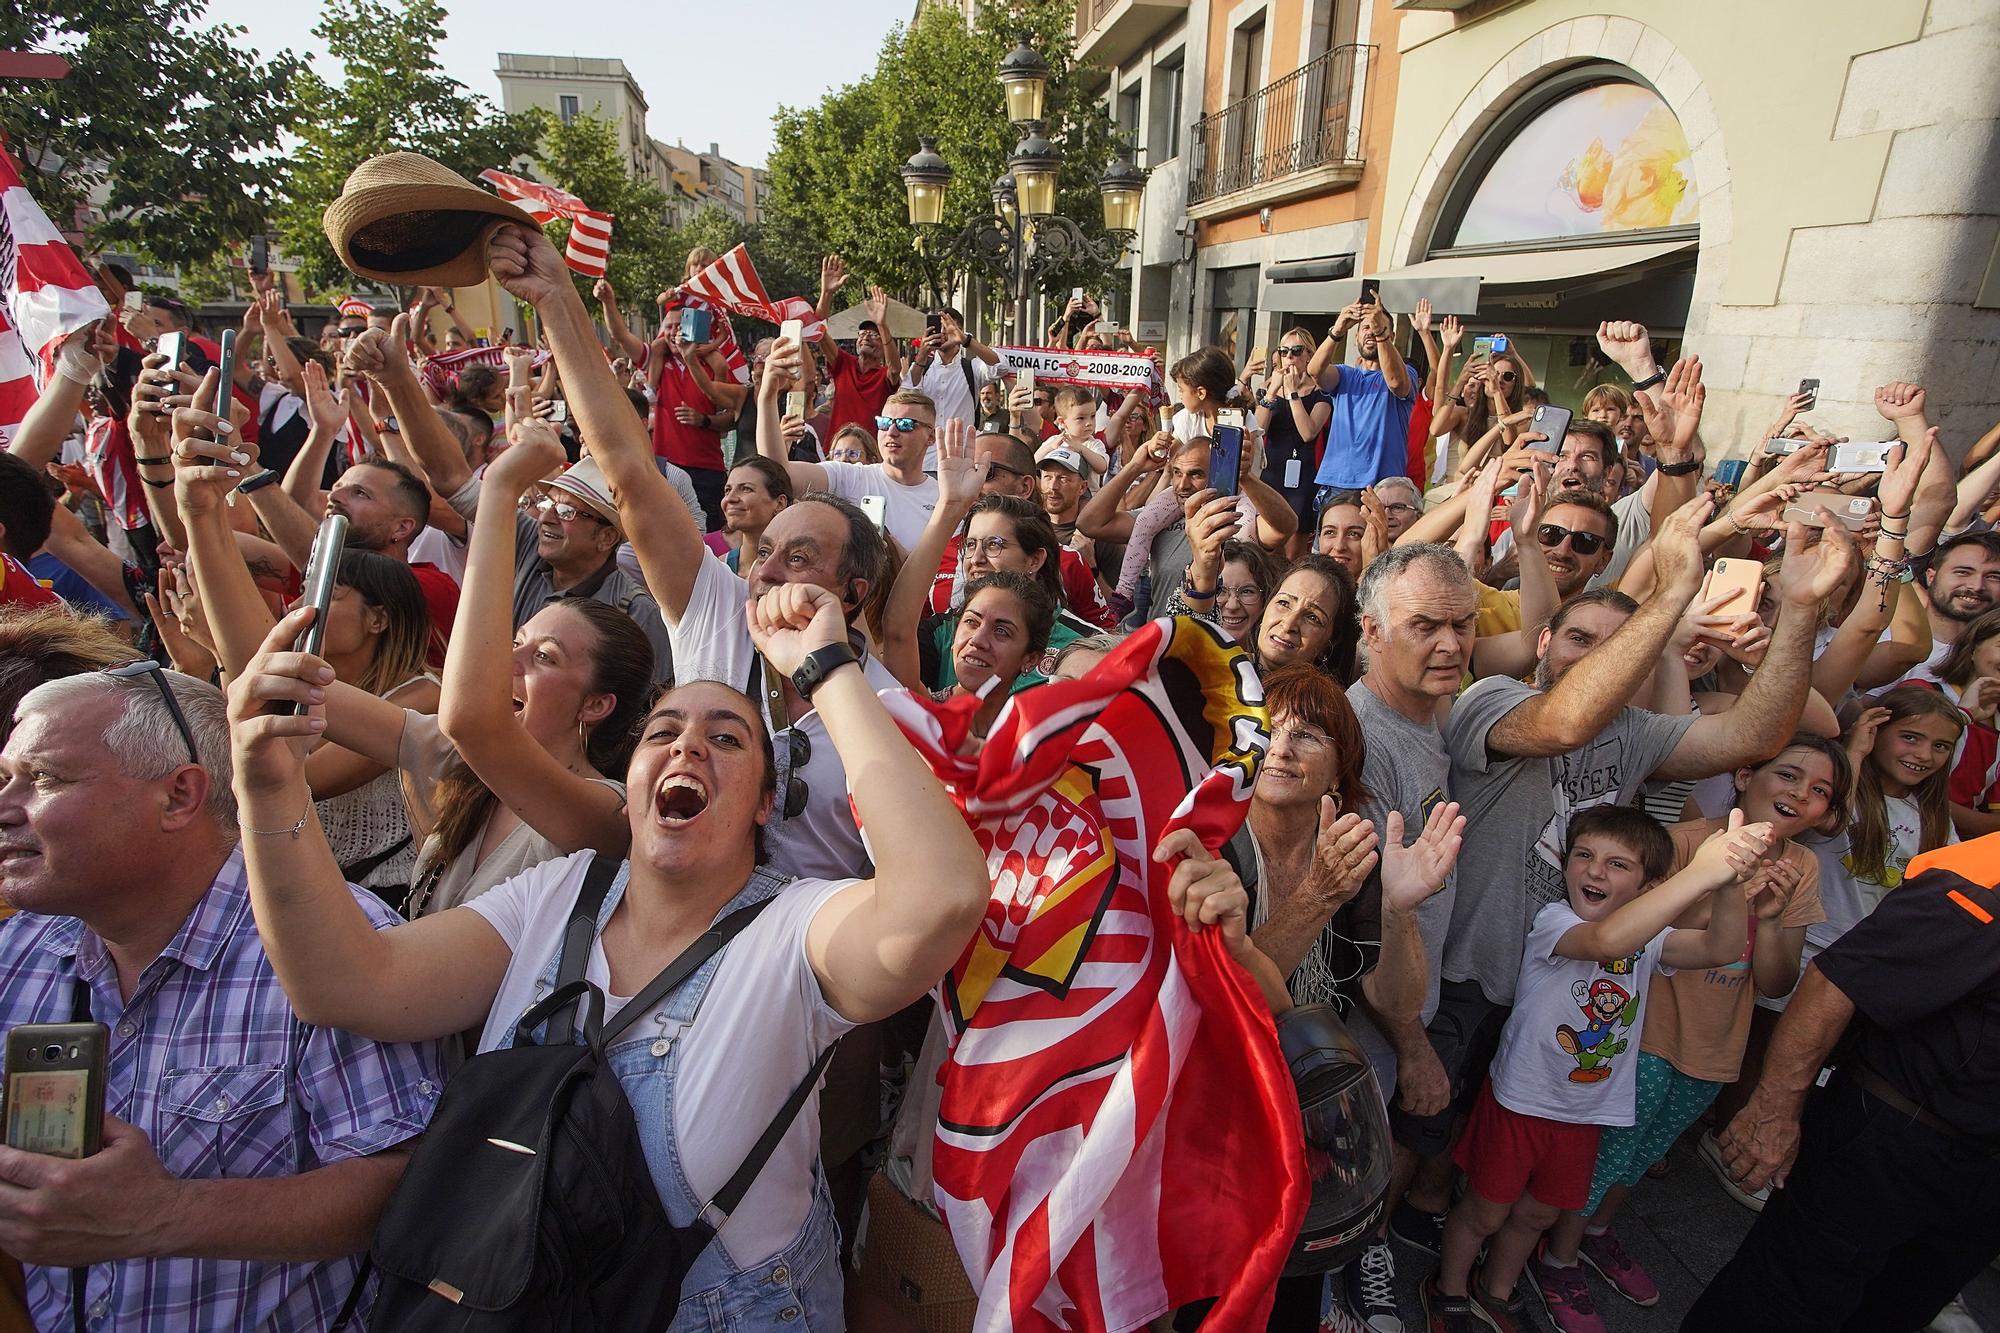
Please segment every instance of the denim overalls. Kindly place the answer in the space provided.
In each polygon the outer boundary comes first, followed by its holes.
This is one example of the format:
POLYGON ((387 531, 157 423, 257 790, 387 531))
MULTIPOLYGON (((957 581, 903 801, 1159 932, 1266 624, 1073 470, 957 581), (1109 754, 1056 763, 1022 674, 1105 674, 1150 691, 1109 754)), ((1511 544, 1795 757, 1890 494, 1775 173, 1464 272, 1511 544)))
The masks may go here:
MULTIPOLYGON (((800 1229, 787 1246, 750 1270, 736 1267, 719 1237, 706 1247, 683 1282, 681 1307, 668 1333, 737 1333, 742 1330, 808 1330, 819 1333, 844 1329, 838 1231, 826 1183, 816 1162, 811 1183, 812 1201, 800 1229)), ((630 1025, 605 1054, 634 1112, 643 1149, 663 1205, 675 1226, 687 1226, 708 1200, 695 1196, 688 1182, 672 1127, 681 1035, 692 1024, 727 948, 708 960, 651 1014, 630 1025)), ((760 866, 740 892, 717 914, 717 920, 740 907, 775 895, 791 880, 760 866)), ((619 869, 596 921, 599 935, 628 887, 629 865, 619 869)), ((558 959, 552 957, 537 986, 538 999, 553 989, 558 959)))

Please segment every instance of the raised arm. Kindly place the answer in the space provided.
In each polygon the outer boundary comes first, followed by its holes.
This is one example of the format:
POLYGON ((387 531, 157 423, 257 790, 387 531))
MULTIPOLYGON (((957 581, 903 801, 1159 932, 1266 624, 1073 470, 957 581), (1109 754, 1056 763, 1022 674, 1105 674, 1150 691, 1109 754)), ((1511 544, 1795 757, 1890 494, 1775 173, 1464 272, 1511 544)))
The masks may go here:
MULTIPOLYGON (((888 834, 874 839, 876 873, 836 894, 816 914, 807 933, 807 955, 827 1001, 849 1021, 866 1022, 887 1017, 925 994, 957 959, 980 922, 992 890, 986 863, 960 811, 884 709, 857 663, 830 672, 811 699, 846 772, 860 826, 888 834)), ((811 651, 847 640, 847 626, 837 597, 820 587, 794 583, 771 589, 750 605, 747 620, 755 646, 782 676, 791 674, 811 651)))
POLYGON ((1386 386, 1393 395, 1399 398, 1410 398, 1413 393, 1413 385, 1406 362, 1395 344, 1393 318, 1377 304, 1373 308, 1373 313, 1369 317, 1377 322, 1377 354, 1386 386))
POLYGON ((1878 492, 1882 517, 1871 559, 1867 562, 1861 596, 1834 633, 1833 638, 1812 667, 1811 684, 1827 700, 1839 702, 1855 684, 1878 647, 1882 631, 1889 624, 1904 589, 1895 577, 1902 568, 1911 501, 1930 452, 1936 447, 1937 431, 1932 427, 1914 448, 1900 445, 1891 450, 1878 492))
POLYGON ((1371 1008, 1388 1023, 1405 1028, 1413 1039, 1421 1040, 1420 1015, 1428 985, 1428 964, 1416 916, 1421 905, 1445 887, 1462 846, 1465 821, 1456 802, 1433 806, 1417 839, 1404 846, 1404 822, 1400 811, 1389 811, 1382 839, 1382 950, 1377 966, 1362 979, 1363 992, 1371 1008))
MULTIPOLYGON (((473 524, 458 609, 465 626, 455 630, 447 650, 439 727, 476 774, 516 816, 566 852, 588 847, 622 858, 631 838, 624 797, 568 768, 531 737, 514 714, 511 615, 516 535, 513 513, 526 490, 563 466, 565 455, 554 426, 531 417, 512 427, 509 447, 491 464, 482 480, 478 520, 473 524)), ((601 695, 587 698, 581 719, 612 712, 617 700, 601 695)))
POLYGON ((1713 507, 1704 495, 1678 511, 1652 538, 1660 573, 1658 590, 1609 638, 1588 651, 1549 690, 1530 696, 1489 729, 1487 746, 1494 753, 1520 757, 1551 756, 1566 753, 1588 743, 1625 707, 1655 663, 1670 634, 1699 587, 1702 571, 1697 532, 1713 507))
POLYGON ((1844 575, 1857 558, 1852 536, 1828 515, 1829 524, 1823 540, 1809 551, 1805 548, 1803 525, 1788 525, 1784 565, 1777 579, 1780 607, 1769 650, 1735 706, 1725 714, 1697 719, 1656 772, 1662 778, 1699 778, 1725 772, 1775 755, 1794 734, 1809 690, 1818 607, 1838 588, 1844 575))
POLYGON ((604 358, 589 317, 568 278, 560 256, 538 228, 509 224, 489 232, 487 255, 491 272, 510 293, 534 306, 561 372, 576 419, 611 487, 623 528, 637 555, 645 582, 669 625, 677 625, 685 611, 706 550, 702 530, 659 471, 644 428, 604 358))
POLYGON ((56 373, 49 378, 6 446, 8 451, 23 459, 39 472, 50 462, 56 461, 63 441, 72 434, 75 418, 89 384, 105 365, 101 352, 116 353, 99 323, 66 336, 56 358, 56 373))
POLYGON ((1143 479, 1163 469, 1176 446, 1172 433, 1162 430, 1104 485, 1093 492, 1078 514, 1078 529, 1093 540, 1124 542, 1131 537, 1133 523, 1133 512, 1122 507, 1122 502, 1128 491, 1143 479))
POLYGON ((408 317, 399 313, 389 331, 369 330, 350 342, 344 361, 349 371, 364 374, 384 391, 396 416, 402 437, 421 461, 431 483, 438 493, 449 497, 471 480, 472 470, 456 437, 437 415, 407 354, 408 317))
POLYGON ((1699 357, 1685 357, 1676 362, 1663 385, 1656 390, 1636 392, 1649 430, 1653 433, 1659 466, 1649 480, 1655 489, 1649 508, 1654 525, 1662 522, 1700 489, 1704 453, 1697 433, 1706 399, 1699 357), (1691 462, 1697 466, 1681 475, 1670 475, 1663 469, 1683 467, 1691 462))
MULTIPOLYGON (((1640 894, 1603 919, 1571 927, 1556 944, 1556 953, 1564 958, 1605 960, 1623 958, 1644 948, 1690 908, 1719 889, 1740 883, 1754 872, 1772 845, 1774 834, 1769 823, 1746 824, 1741 810, 1732 811, 1728 824, 1701 844, 1688 866, 1656 886, 1640 894)), ((1747 912, 1739 909, 1735 911, 1736 950, 1729 958, 1740 957, 1747 932, 1747 912)), ((1685 962, 1668 961, 1678 966, 1702 965, 1692 957, 1685 962)), ((1714 966, 1728 960, 1716 959, 1705 965, 1714 966)))
POLYGON ((619 308, 615 291, 608 279, 598 278, 593 286, 593 293, 600 303, 606 326, 612 339, 625 354, 636 362, 647 356, 647 342, 631 331, 619 308))
POLYGON ((922 691, 919 632, 927 599, 947 546, 977 499, 986 469, 974 461, 963 419, 948 417, 938 425, 938 459, 939 499, 914 546, 901 565, 882 616, 884 661, 897 679, 912 691, 922 691))

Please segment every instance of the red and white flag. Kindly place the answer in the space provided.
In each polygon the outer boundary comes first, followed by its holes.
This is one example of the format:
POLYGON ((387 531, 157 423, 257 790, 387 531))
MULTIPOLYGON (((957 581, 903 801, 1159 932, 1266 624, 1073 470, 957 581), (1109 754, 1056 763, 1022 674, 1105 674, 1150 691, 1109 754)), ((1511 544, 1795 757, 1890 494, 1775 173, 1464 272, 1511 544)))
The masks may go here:
POLYGON ((1167 902, 1171 869, 1150 856, 1165 833, 1186 826, 1215 850, 1242 824, 1269 728, 1255 671, 1242 651, 1194 619, 1145 625, 1083 680, 1053 682, 1010 699, 977 756, 958 754, 978 701, 966 696, 940 703, 895 691, 882 696, 907 735, 952 791, 986 854, 994 889, 984 922, 938 993, 949 1036, 933 1161, 935 1195, 980 1301, 973 1326, 982 1333, 1128 1333, 1177 1306, 1216 1297, 1205 1328, 1262 1329, 1308 1198, 1298 1100, 1263 996, 1214 930, 1192 935, 1167 902))
POLYGON ((481 171, 481 178, 494 185, 500 197, 519 206, 540 225, 564 218, 572 224, 564 260, 571 269, 590 278, 605 275, 614 215, 591 209, 579 197, 555 187, 492 169, 481 171))
POLYGON ((732 379, 738 384, 749 385, 750 375, 747 360, 735 336, 727 314, 712 301, 691 291, 685 285, 671 289, 662 302, 662 331, 678 324, 681 310, 690 308, 708 311, 712 317, 710 339, 715 351, 724 359, 732 379))
POLYGON ((87 272, 29 192, 14 159, 0 146, 0 296, 4 296, 4 310, 0 310, 0 441, 9 438, 34 402, 53 365, 53 357, 63 337, 108 316, 110 307, 87 272))
POLYGON ((681 290, 693 293, 730 311, 775 324, 791 319, 804 321, 804 336, 808 342, 817 342, 823 334, 823 325, 812 302, 800 297, 788 297, 774 301, 768 296, 745 246, 740 243, 724 256, 686 281, 681 290))

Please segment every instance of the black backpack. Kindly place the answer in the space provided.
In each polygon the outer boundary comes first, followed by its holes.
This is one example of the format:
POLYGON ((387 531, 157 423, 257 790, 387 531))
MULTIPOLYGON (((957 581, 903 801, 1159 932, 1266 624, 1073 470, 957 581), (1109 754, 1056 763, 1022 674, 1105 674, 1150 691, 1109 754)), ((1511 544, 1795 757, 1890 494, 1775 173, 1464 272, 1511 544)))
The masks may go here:
POLYGON ((697 939, 608 1023, 602 1022, 603 995, 582 977, 601 907, 620 862, 594 857, 567 925, 553 992, 526 1012, 517 1025, 515 1046, 474 1056, 452 1077, 379 1224, 370 1258, 383 1277, 368 1327, 373 1333, 658 1330, 673 1320, 685 1275, 746 1192, 812 1092, 834 1051, 830 1046, 802 1079, 728 1183, 690 1226, 674 1227, 659 1200, 628 1100, 603 1055, 612 1038, 651 1010, 756 917, 770 898, 733 911, 697 939), (582 1043, 573 1043, 571 1010, 585 999, 582 1043), (532 1034, 546 1020, 546 1042, 537 1045, 532 1034))

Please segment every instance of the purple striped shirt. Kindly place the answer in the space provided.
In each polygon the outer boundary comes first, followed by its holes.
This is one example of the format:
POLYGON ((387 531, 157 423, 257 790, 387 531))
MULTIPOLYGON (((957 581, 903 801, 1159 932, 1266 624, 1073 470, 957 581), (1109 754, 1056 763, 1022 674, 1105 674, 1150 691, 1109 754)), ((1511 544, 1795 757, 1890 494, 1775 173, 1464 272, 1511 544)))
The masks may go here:
MULTIPOLYGON (((0 1029, 26 1022, 71 1022, 77 975, 90 985, 92 1017, 110 1028, 106 1109, 145 1132, 168 1172, 180 1178, 283 1178, 390 1148, 423 1132, 443 1084, 437 1044, 384 1044, 305 1024, 295 1016, 256 934, 240 848, 234 850, 168 946, 142 973, 129 1002, 121 1002, 116 971, 102 941, 75 918, 20 914, 0 925, 0 1029)), ((136 1259, 91 1266, 86 1299, 87 1327, 144 1333, 197 1329, 322 1330, 330 1326, 354 1281, 359 1255, 319 1262, 275 1263, 178 1258, 136 1259)), ((27 1274, 30 1310, 38 1328, 71 1328, 69 1270, 29 1266, 27 1274)), ((353 890, 378 930, 399 921, 372 893, 353 890)))

